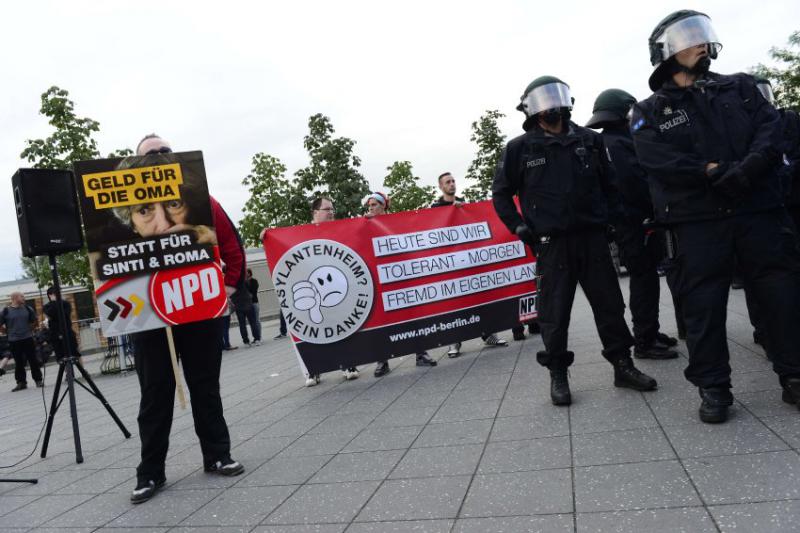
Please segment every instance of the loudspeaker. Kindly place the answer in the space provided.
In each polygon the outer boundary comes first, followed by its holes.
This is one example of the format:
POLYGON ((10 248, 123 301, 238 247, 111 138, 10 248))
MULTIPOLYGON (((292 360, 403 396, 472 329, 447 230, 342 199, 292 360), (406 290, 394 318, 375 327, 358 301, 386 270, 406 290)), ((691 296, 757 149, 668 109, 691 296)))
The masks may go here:
POLYGON ((11 178, 23 256, 31 257, 53 253, 58 254, 81 249, 83 242, 79 210, 73 173, 67 170, 35 169, 19 169, 11 178))

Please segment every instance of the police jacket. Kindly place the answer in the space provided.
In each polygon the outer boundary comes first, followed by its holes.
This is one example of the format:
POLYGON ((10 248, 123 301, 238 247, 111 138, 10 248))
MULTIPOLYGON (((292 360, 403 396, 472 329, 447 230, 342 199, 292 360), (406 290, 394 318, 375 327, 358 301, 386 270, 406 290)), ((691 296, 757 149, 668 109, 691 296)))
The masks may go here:
POLYGON ((638 161, 629 127, 626 122, 618 126, 605 127, 602 132, 604 142, 609 151, 615 170, 616 186, 619 192, 625 217, 625 223, 632 225, 640 225, 645 219, 653 217, 653 207, 651 201, 647 176, 638 161))
POLYGON ((621 215, 618 193, 612 182, 613 171, 608 154, 600 134, 571 122, 566 133, 558 136, 547 134, 536 124, 536 118, 530 117, 523 125, 526 133, 510 141, 501 157, 492 186, 493 202, 496 212, 512 233, 523 221, 537 236, 566 233, 604 226, 610 222, 609 212, 615 220, 621 215), (519 195, 521 215, 514 202, 514 195, 519 195))
POLYGON ((790 207, 800 207, 800 118, 796 112, 786 109, 780 109, 783 143, 783 164, 780 170, 781 179, 786 205, 790 207))
POLYGON ((634 105, 631 126, 638 159, 649 177, 651 196, 657 219, 663 222, 676 222, 720 218, 738 213, 764 211, 781 205, 780 185, 777 172, 780 158, 780 119, 776 109, 766 101, 758 90, 752 77, 746 74, 724 75, 709 73, 706 78, 688 88, 678 87, 671 79, 646 100, 634 105), (731 198, 712 188, 706 169, 709 162, 718 163, 723 169, 741 165, 748 175, 751 187, 741 198, 731 198))

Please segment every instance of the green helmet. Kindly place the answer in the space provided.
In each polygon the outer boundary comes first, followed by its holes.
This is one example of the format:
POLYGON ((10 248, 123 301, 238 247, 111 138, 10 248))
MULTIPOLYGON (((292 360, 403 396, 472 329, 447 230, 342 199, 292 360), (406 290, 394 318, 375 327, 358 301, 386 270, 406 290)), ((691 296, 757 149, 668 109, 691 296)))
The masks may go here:
POLYGON ((593 115, 585 126, 593 129, 605 127, 610 123, 622 121, 626 120, 631 107, 636 101, 635 97, 623 90, 619 89, 607 89, 599 94, 595 101, 593 109, 593 115))
POLYGON ((571 109, 574 101, 571 95, 569 87, 565 82, 553 76, 540 76, 528 84, 523 94, 520 98, 520 103, 516 109, 523 112, 529 117, 545 110, 565 107, 571 109))
POLYGON ((698 45, 708 44, 708 56, 712 59, 716 59, 719 51, 722 47, 712 26, 710 18, 706 14, 692 10, 681 10, 672 13, 658 23, 648 39, 648 44, 651 64, 656 67, 649 81, 649 85, 654 91, 658 89, 664 80, 666 72, 662 67, 669 58, 682 51, 698 45))

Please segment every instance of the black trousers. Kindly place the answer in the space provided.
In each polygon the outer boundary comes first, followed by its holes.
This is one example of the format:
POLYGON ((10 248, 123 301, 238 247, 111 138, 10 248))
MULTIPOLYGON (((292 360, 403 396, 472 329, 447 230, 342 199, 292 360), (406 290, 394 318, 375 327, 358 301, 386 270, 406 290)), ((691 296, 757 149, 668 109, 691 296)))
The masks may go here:
POLYGON ((537 354, 537 359, 540 364, 547 367, 569 366, 573 361, 573 354, 567 351, 568 331, 572 306, 577 285, 580 284, 591 306, 603 347, 602 354, 611 363, 630 357, 630 350, 633 340, 624 318, 624 303, 604 231, 599 229, 579 233, 567 234, 552 238, 548 244, 536 244, 538 287, 538 318, 545 350, 537 354))
MULTIPOLYGON (((196 434, 199 438, 204 466, 228 457, 230 453, 230 439, 227 424, 224 420, 219 381, 221 365, 221 351, 219 347, 219 319, 186 324, 173 327, 173 336, 189 391, 196 434)), ((137 418, 142 447, 141 462, 137 468, 138 479, 156 479, 164 475, 165 462, 169 444, 169 436, 172 423, 175 391, 175 381, 171 365, 165 331, 161 329, 133 334, 132 338, 135 348, 134 357, 141 390, 140 410, 137 418)))
POLYGON ((674 267, 668 273, 668 281, 681 302, 686 329, 689 364, 685 370, 685 378, 698 387, 730 386, 731 372, 726 332, 727 303, 735 262, 739 265, 751 288, 750 293, 763 316, 770 318, 762 322, 769 342, 774 371, 781 377, 800 375, 800 267, 800 253, 792 225, 784 209, 764 213, 741 215, 718 220, 677 224, 673 227, 677 250, 674 267))
POLYGON ((660 328, 659 317, 660 281, 657 268, 664 255, 663 241, 659 233, 651 232, 648 236, 643 227, 640 225, 617 228, 618 241, 621 262, 629 271, 630 307, 632 316, 633 334, 637 346, 646 347, 653 343, 660 328))
POLYGON ((16 341, 9 341, 9 347, 15 362, 15 379, 18 384, 27 384, 25 367, 27 363, 30 367, 31 376, 36 383, 42 381, 42 374, 39 362, 36 358, 36 351, 33 337, 16 341))

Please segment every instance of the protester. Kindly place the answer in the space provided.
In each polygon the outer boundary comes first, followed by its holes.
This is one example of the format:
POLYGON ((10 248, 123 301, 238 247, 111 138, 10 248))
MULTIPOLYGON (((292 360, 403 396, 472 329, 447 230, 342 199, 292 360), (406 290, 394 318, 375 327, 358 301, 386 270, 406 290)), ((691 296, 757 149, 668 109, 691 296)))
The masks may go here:
POLYGON ((651 62, 655 68, 648 81, 655 94, 634 106, 631 125, 639 161, 650 177, 650 188, 657 220, 669 226, 670 255, 678 259, 667 275, 671 289, 679 293, 686 327, 689 362, 684 376, 700 390, 699 418, 705 423, 724 423, 733 400, 726 328, 728 294, 735 260, 739 264, 764 315, 770 318, 764 322, 774 368, 783 389, 783 401, 796 404, 800 398, 800 311, 797 302, 800 286, 800 257, 793 225, 783 206, 779 174, 782 144, 780 115, 760 93, 753 77, 745 74, 725 75, 710 72, 711 62, 722 48, 707 15, 691 10, 676 11, 657 24, 649 39, 651 62))
MULTIPOLYGON (((221 352, 218 340, 220 322, 217 318, 174 326, 172 330, 176 350, 180 358, 188 386, 195 427, 200 442, 204 471, 227 476, 239 475, 244 471, 244 466, 230 457, 231 444, 220 395, 221 352)), ((166 483, 165 465, 173 416, 175 382, 165 330, 157 329, 131 335, 135 347, 134 356, 141 392, 139 415, 137 419, 141 441, 141 461, 137 469, 137 484, 131 495, 131 502, 140 503, 151 498, 157 490, 166 483)), ((245 260, 243 247, 234 226, 221 206, 214 198, 209 197, 221 257, 226 266, 224 280, 226 292, 230 295, 243 286, 245 260)), ((142 139, 136 149, 138 155, 171 153, 170 145, 154 133, 142 139)), ((166 212, 166 222, 176 224, 166 212)))
POLYGON ((0 324, 7 333, 10 350, 15 362, 15 372, 16 386, 11 390, 14 392, 26 389, 27 384, 25 367, 29 364, 31 376, 38 387, 44 386, 40 363, 36 357, 36 351, 33 336, 33 331, 37 322, 36 312, 25 303, 25 299, 23 293, 16 291, 10 294, 11 303, 0 312, 0 324))
MULTIPOLYGON (((431 204, 431 208, 445 207, 450 206, 460 207, 465 204, 465 199, 456 196, 456 184, 455 179, 450 172, 444 172, 438 176, 438 187, 443 194, 431 204)), ((493 333, 480 336, 487 346, 506 346, 508 342, 493 333)), ((450 345, 447 353, 448 357, 454 358, 461 355, 460 349, 462 345, 461 341, 454 344, 450 345)))
MULTIPOLYGON (((390 204, 390 200, 388 196, 381 192, 374 192, 366 197, 364 204, 367 208, 367 212, 364 217, 371 218, 385 214, 389 210, 390 204)), ((416 366, 437 366, 438 362, 430 357, 427 351, 421 351, 416 353, 416 366)), ((391 371, 388 360, 382 360, 377 362, 374 374, 376 378, 381 377, 387 374, 391 371)))
POLYGON ((57 302, 58 292, 55 287, 50 286, 47 290, 48 303, 44 305, 43 311, 48 320, 49 342, 55 352, 57 361, 61 361, 64 357, 71 356, 79 358, 79 362, 82 363, 77 340, 75 333, 71 326, 71 314, 72 310, 71 305, 68 301, 61 299, 63 316, 67 327, 68 344, 64 342, 64 337, 62 333, 61 328, 57 302), (69 353, 66 351, 69 346, 69 353))
MULTIPOLYGON (((319 224, 334 220, 335 216, 335 208, 332 200, 327 197, 323 196, 317 198, 312 201, 311 205, 312 223, 319 224)), ((359 372, 355 365, 342 370, 343 377, 347 380, 357 379, 359 376, 359 372)), ((320 383, 320 378, 319 374, 307 374, 306 386, 310 387, 320 383)), ((282 327, 285 331, 285 322, 282 327)))
POLYGON ((508 142, 492 186, 494 208, 509 230, 532 248, 537 258, 538 294, 538 314, 545 350, 537 353, 537 361, 551 371, 551 400, 554 405, 569 405, 571 401, 567 370, 574 360, 574 353, 567 350, 569 321, 577 284, 581 286, 592 308, 603 347, 602 355, 614 366, 614 385, 644 391, 655 390, 656 381, 635 368, 629 351, 633 341, 624 318, 624 304, 608 246, 606 230, 608 224, 620 216, 619 196, 613 185, 610 164, 601 136, 570 121, 573 102, 568 85, 553 76, 541 76, 527 86, 517 109, 525 113, 524 134, 508 142), (514 201, 515 194, 519 196, 520 212, 514 201))
POLYGON ((616 184, 619 191, 624 214, 615 228, 616 241, 619 247, 621 263, 626 267, 629 275, 630 305, 635 343, 634 356, 638 358, 655 359, 672 359, 678 357, 678 353, 670 348, 677 345, 678 340, 660 332, 659 315, 660 283, 658 267, 664 255, 663 243, 660 234, 645 226, 645 221, 652 220, 654 215, 648 187, 647 176, 638 163, 629 126, 629 112, 636 100, 632 95, 619 89, 609 89, 600 93, 594 103, 593 114, 586 126, 595 129, 602 128, 602 137, 614 163, 616 184))
POLYGON ((259 283, 253 276, 251 268, 246 268, 246 275, 245 286, 250 294, 253 303, 247 311, 236 310, 237 318, 243 343, 249 347, 250 343, 247 330, 247 323, 249 322, 253 337, 253 345, 261 345, 261 327, 258 300, 258 293, 259 283))

